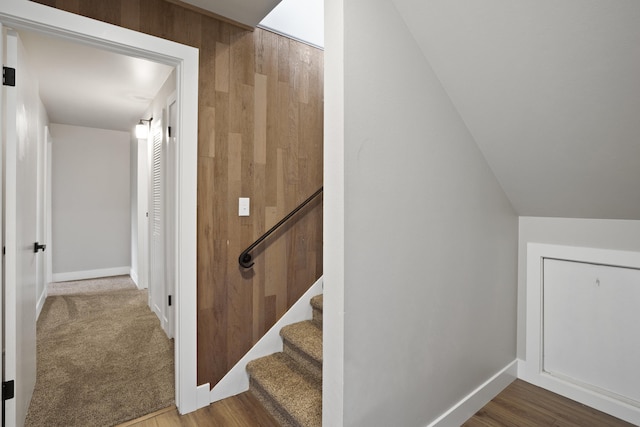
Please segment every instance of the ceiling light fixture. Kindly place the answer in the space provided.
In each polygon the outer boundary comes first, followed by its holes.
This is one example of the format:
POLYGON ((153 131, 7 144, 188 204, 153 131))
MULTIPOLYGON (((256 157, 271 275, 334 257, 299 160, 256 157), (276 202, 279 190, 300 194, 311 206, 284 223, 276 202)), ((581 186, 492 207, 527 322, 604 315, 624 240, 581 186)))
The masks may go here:
POLYGON ((139 139, 145 139, 148 137, 150 124, 153 119, 152 117, 149 119, 140 119, 139 123, 136 125, 135 130, 136 138, 139 139), (146 122, 148 123, 143 123, 146 122))

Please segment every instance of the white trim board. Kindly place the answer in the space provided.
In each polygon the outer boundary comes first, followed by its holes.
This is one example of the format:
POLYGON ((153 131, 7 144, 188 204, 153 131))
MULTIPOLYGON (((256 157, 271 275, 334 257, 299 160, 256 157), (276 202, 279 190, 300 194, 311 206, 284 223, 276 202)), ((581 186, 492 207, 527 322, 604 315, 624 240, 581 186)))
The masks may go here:
POLYGON ((132 269, 128 266, 124 266, 120 267, 117 267, 101 269, 78 271, 59 273, 52 274, 53 282, 60 282, 80 280, 123 275, 129 275, 132 269))
POLYGON ((222 379, 210 392, 210 402, 212 403, 241 393, 249 389, 249 379, 246 369, 247 363, 260 357, 266 356, 283 350, 283 343, 280 334, 281 328, 287 325, 312 318, 312 308, 310 304, 310 299, 314 296, 322 293, 322 288, 323 280, 321 276, 307 291, 269 330, 222 379))
POLYGON ((543 371, 542 345, 543 339, 542 311, 543 307, 542 265, 544 258, 550 258, 621 267, 640 268, 640 252, 635 252, 555 245, 534 243, 527 243, 526 330, 526 355, 525 360, 520 361, 518 368, 518 377, 526 381, 636 425, 640 425, 640 408, 562 379, 543 371))
POLYGON ((518 361, 514 360, 461 400, 439 417, 428 425, 428 427, 437 427, 460 426, 482 408, 517 378, 517 371, 518 361))
POLYGON ((25 0, 3 0, 0 4, 0 23, 15 28, 39 32, 56 37, 61 37, 127 55, 155 61, 176 67, 176 78, 179 107, 178 116, 179 159, 178 182, 178 229, 177 256, 179 261, 176 288, 176 328, 175 347, 176 405, 182 414, 198 410, 197 357, 196 282, 196 266, 197 134, 198 112, 198 49, 163 39, 84 17, 25 0))
POLYGON ((37 301, 36 310, 36 320, 38 319, 40 315, 47 297, 48 297, 48 292, 47 283, 45 283, 45 286, 43 291, 39 297, 37 301))
POLYGON ((137 271, 132 268, 131 268, 129 272, 129 274, 134 283, 138 289, 142 289, 139 284, 139 278, 137 272, 137 271))

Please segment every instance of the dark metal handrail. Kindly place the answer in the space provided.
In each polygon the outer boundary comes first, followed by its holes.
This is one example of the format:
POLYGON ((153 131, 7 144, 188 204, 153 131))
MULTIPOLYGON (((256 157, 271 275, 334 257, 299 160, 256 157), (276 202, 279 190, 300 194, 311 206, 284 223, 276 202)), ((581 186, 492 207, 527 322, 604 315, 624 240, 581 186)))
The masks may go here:
POLYGON ((321 188, 318 190, 303 202, 280 221, 265 233, 241 253, 238 259, 240 266, 244 268, 249 268, 254 265, 250 252, 270 235, 293 216, 321 193, 323 192, 323 187, 319 187, 321 188))

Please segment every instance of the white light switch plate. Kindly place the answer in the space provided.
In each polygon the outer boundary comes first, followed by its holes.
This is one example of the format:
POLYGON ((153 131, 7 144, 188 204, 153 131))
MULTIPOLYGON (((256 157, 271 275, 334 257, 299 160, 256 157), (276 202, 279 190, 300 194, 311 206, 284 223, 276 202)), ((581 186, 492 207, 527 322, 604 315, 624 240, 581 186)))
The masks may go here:
POLYGON ((250 198, 239 198, 239 206, 238 215, 241 216, 249 216, 250 214, 250 198))

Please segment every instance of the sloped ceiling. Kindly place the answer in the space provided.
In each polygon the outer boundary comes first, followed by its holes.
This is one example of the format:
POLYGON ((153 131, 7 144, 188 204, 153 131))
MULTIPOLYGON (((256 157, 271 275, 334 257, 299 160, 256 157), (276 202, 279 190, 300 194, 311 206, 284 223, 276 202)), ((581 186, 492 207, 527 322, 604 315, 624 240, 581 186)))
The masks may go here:
POLYGON ((234 21, 254 28, 266 15, 277 6, 280 0, 180 0, 179 2, 187 3, 197 7, 203 9, 234 21))
POLYGON ((482 0, 392 0, 439 78, 519 215, 542 216, 640 219, 640 3, 636 0, 482 0))

